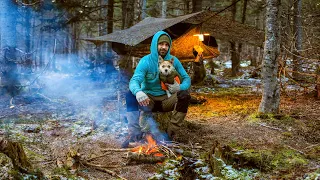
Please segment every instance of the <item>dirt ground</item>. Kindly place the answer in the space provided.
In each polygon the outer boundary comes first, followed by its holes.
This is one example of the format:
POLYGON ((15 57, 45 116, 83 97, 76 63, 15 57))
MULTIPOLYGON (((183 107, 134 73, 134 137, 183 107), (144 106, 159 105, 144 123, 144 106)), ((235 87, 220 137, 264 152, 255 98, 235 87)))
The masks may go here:
MULTIPOLYGON (((124 114, 119 114, 113 104, 106 102, 102 108, 105 113, 101 114, 103 121, 96 122, 97 128, 92 131, 94 118, 101 109, 94 107, 92 116, 88 116, 86 109, 75 109, 69 104, 40 97, 29 102, 27 98, 16 99, 16 107, 11 109, 7 106, 8 97, 1 97, 1 135, 22 143, 29 158, 33 165, 41 170, 46 175, 52 179, 60 179, 64 177, 81 177, 85 179, 115 179, 119 176, 128 179, 142 180, 151 177, 163 165, 159 164, 127 164, 127 152, 114 152, 109 149, 119 149, 122 142, 127 135, 126 122, 117 120, 124 114), (70 161, 68 152, 77 152, 82 160, 90 160, 90 163, 111 170, 108 174, 90 166, 82 164, 76 167, 70 167, 66 170, 66 165, 70 161)), ((281 96, 280 114, 273 116, 259 116, 257 111, 261 98, 261 94, 242 88, 234 88, 230 90, 191 93, 196 97, 207 99, 204 104, 190 105, 185 124, 175 140, 180 143, 190 147, 201 146, 195 150, 199 154, 211 151, 213 142, 217 141, 222 144, 228 144, 246 149, 263 150, 276 150, 284 147, 300 153, 308 159, 308 163, 302 166, 292 167, 283 171, 276 169, 264 172, 265 179, 293 179, 302 178, 305 173, 313 172, 320 168, 320 148, 314 149, 320 144, 320 101, 315 99, 312 95, 295 92, 288 93, 281 96)))

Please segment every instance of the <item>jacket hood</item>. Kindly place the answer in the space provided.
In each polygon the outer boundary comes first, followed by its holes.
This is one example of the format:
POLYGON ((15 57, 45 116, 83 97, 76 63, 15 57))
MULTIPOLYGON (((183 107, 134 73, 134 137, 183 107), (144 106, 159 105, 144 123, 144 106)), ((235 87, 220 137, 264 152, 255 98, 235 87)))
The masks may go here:
POLYGON ((159 57, 158 50, 158 41, 160 36, 164 34, 168 36, 170 40, 170 44, 169 44, 170 46, 166 55, 164 58, 164 60, 168 60, 171 59, 170 51, 172 43, 172 40, 168 33, 167 33, 163 31, 159 31, 153 36, 151 44, 150 49, 151 58, 154 59, 154 58, 158 60, 158 55, 159 57))

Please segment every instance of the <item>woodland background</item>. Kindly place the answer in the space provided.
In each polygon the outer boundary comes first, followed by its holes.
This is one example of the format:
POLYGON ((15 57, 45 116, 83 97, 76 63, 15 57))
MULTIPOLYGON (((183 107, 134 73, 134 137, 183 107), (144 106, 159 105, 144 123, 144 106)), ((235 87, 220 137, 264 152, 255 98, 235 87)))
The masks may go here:
POLYGON ((1 94, 0 127, 1 177, 59 179, 63 178, 86 179, 110 179, 114 177, 132 179, 162 178, 185 179, 208 179, 216 177, 223 179, 250 179, 254 178, 279 179, 319 179, 320 135, 319 103, 320 93, 320 68, 319 64, 320 42, 320 2, 313 0, 230 0, 226 1, 216 0, 170 0, 166 1, 114 0, 43 0, 2 0, 0 4, 1 39, 0 44, 0 87, 1 94), (217 39, 220 56, 213 59, 206 59, 201 65, 190 62, 186 67, 193 81, 191 92, 194 102, 189 109, 187 121, 180 135, 179 148, 194 155, 185 158, 172 160, 162 165, 148 164, 124 165, 125 159, 121 153, 103 154, 106 148, 117 148, 126 135, 126 129, 124 93, 127 89, 127 83, 139 58, 119 55, 112 51, 110 44, 106 43, 98 47, 82 38, 100 36, 131 27, 147 16, 169 18, 188 14, 207 9, 214 11, 233 20, 252 26, 265 32, 265 47, 258 47, 242 42, 221 41, 217 39), (25 152, 20 155, 22 146, 25 152), (192 166, 194 170, 187 169, 192 166))

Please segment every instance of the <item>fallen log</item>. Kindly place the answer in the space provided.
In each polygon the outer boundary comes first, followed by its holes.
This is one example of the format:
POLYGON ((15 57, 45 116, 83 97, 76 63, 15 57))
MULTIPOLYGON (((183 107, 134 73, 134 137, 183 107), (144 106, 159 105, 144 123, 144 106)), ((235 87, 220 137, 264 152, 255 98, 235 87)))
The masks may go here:
POLYGON ((143 163, 153 164, 154 163, 159 163, 165 161, 166 157, 164 156, 157 156, 141 154, 138 153, 128 152, 127 157, 128 161, 127 164, 134 163, 138 164, 143 163))

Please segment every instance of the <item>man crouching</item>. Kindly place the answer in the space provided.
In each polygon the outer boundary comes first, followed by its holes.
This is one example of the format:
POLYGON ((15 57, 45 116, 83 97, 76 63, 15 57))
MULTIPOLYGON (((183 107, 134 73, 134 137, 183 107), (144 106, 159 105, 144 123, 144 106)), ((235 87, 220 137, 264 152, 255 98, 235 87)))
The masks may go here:
MULTIPOLYGON (((165 31, 159 31, 154 35, 151 43, 150 54, 146 55, 140 60, 130 81, 129 86, 131 92, 126 95, 128 127, 129 131, 130 140, 134 141, 140 139, 143 133, 150 133, 156 136, 153 131, 156 131, 153 126, 152 112, 167 112, 172 111, 172 115, 167 129, 167 133, 170 138, 173 138, 175 133, 182 125, 187 112, 190 99, 191 98, 188 89, 190 88, 191 82, 190 78, 178 59, 170 54, 170 50, 172 43, 170 36, 165 31), (166 62, 173 58, 173 65, 180 76, 181 85, 175 81, 174 83, 168 85, 168 89, 171 94, 170 98, 162 88, 159 76, 159 54, 166 62)), ((122 147, 127 147, 129 143, 128 140, 122 144, 122 147)))

